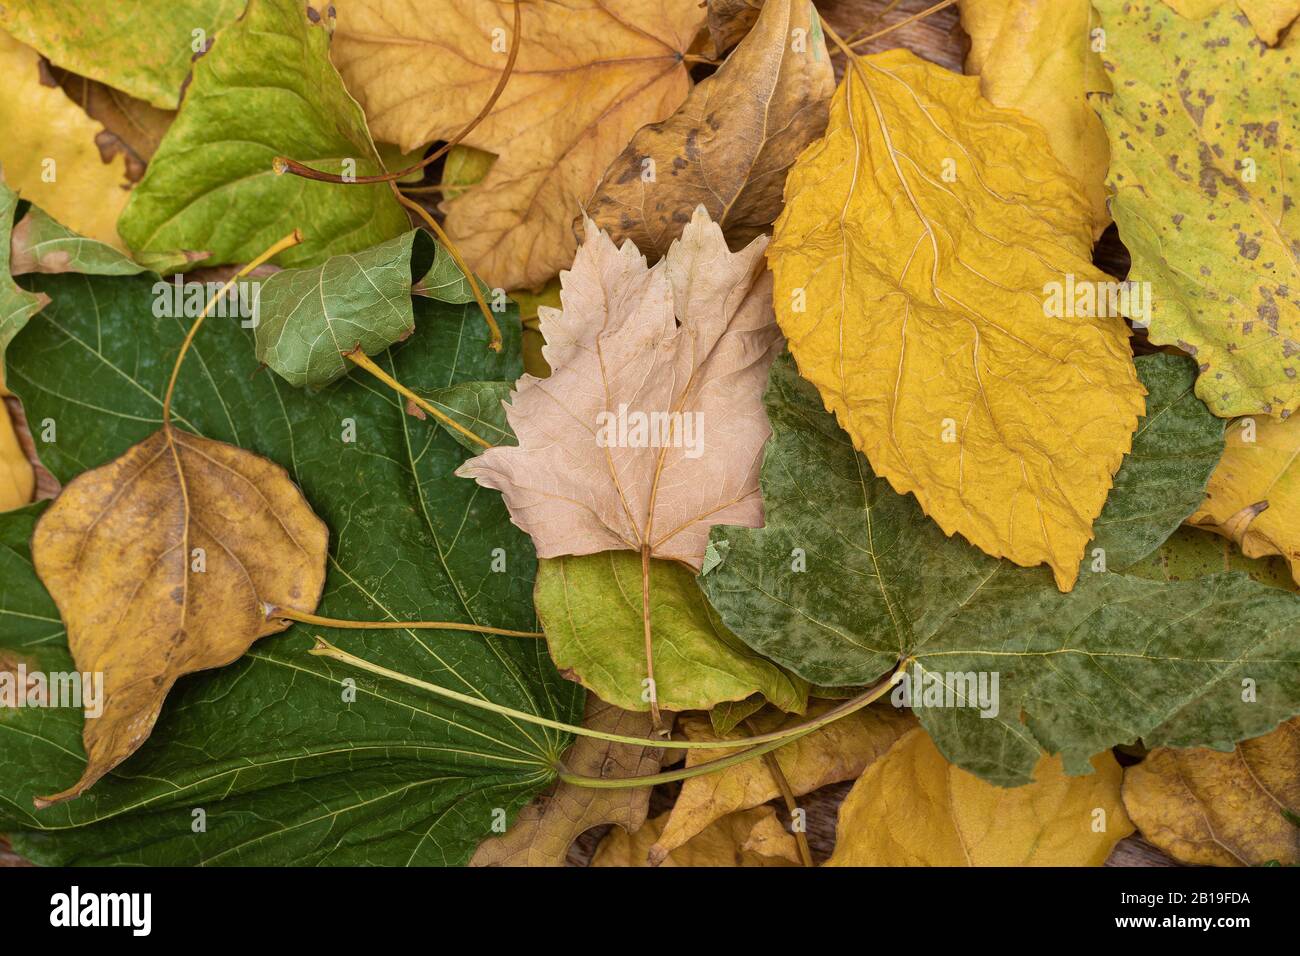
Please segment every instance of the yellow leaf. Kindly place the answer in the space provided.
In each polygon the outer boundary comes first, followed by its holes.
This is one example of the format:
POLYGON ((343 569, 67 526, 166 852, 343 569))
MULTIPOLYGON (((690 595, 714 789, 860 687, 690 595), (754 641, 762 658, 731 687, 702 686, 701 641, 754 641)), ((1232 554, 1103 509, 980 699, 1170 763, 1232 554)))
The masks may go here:
MULTIPOLYGON (((1269 45, 1276 45, 1282 32, 1300 16, 1300 0, 1235 0, 1236 5, 1246 15, 1259 38, 1269 45)), ((1204 19, 1220 7, 1234 0, 1164 0, 1167 4, 1182 16, 1195 20, 1204 19)))
POLYGON ((1240 743, 1231 753, 1212 750, 1157 748, 1141 763, 1127 768, 1122 789, 1125 807, 1145 838, 1180 861, 1191 864, 1225 866, 1258 865, 1273 861, 1289 865, 1300 863, 1300 829, 1285 817, 1283 809, 1300 814, 1300 717, 1282 724, 1270 734, 1240 743))
POLYGON ((922 728, 908 732, 858 780, 841 807, 835 851, 827 866, 1101 866, 1116 843, 1134 831, 1120 798, 1121 768, 1109 751, 1093 758, 1094 774, 1072 778, 1063 773, 1059 757, 1044 757, 1036 768, 1034 782, 1011 790, 992 785, 946 761, 922 728))
POLYGON ((980 76, 982 94, 995 105, 1020 111, 1043 126, 1055 157, 1078 179, 1089 201, 1094 237, 1100 235, 1110 221, 1105 184, 1109 161, 1109 146, 1105 128, 1086 98, 1090 92, 1109 92, 1111 88, 1098 54, 1093 51, 1093 28, 1099 25, 1090 0, 960 0, 961 24, 971 39, 971 48, 966 60, 966 73, 980 76))
POLYGON ((1051 152, 1041 127, 980 97, 978 78, 957 76, 902 49, 857 59, 834 96, 828 133, 800 156, 786 183, 786 204, 769 251, 777 316, 800 368, 876 471, 900 493, 912 493, 948 535, 957 531, 986 552, 1028 566, 1048 562, 1062 591, 1073 587, 1080 559, 1145 404, 1121 317, 1077 317, 1071 288, 1104 289, 1108 279, 1090 264, 1091 231, 1085 197, 1051 152), (1066 318, 1048 317, 1054 302, 1066 318))
POLYGON ((6 131, 0 142, 0 163, 9 186, 72 231, 126 251, 115 224, 130 194, 124 153, 117 152, 106 162, 102 159, 96 138, 106 131, 89 117, 57 86, 42 85, 38 53, 0 31, 0 73, 6 77, 4 96, 0 98, 0 128, 6 131))
POLYGON ((1249 559, 1281 554, 1289 562, 1294 580, 1300 585, 1300 414, 1280 421, 1266 416, 1245 418, 1228 427, 1224 454, 1210 477, 1205 499, 1187 523, 1213 531, 1233 540, 1249 559))
POLYGON ((31 502, 35 487, 35 472, 19 442, 7 406, 0 398, 0 512, 20 507, 31 502))
MULTIPOLYGON (((570 225, 605 170, 641 126, 667 118, 683 102, 691 85, 684 57, 707 15, 699 0, 621 0, 615 7, 599 0, 571 0, 565 3, 523 3, 520 53, 508 85, 487 117, 463 142, 498 156, 481 185, 445 203, 446 228, 473 268, 491 285, 509 289, 538 288, 572 261, 577 243, 570 225)), ((512 5, 491 0, 467 0, 452 14, 434 16, 405 0, 353 0, 340 6, 332 55, 349 89, 361 103, 375 137, 409 149, 457 134, 487 102, 505 66, 513 22, 512 5)))
MULTIPOLYGON (((506 834, 483 841, 471 859, 470 866, 563 866, 572 842, 589 828, 608 823, 617 825, 629 833, 638 830, 646 819, 651 788, 601 789, 560 782, 554 790, 523 809, 506 834)), ((599 778, 620 778, 657 773, 664 749, 612 743, 589 737, 579 737, 563 759, 570 773, 599 778)), ((650 714, 621 710, 589 694, 583 727, 624 736, 650 737, 653 728, 650 714)), ((669 727, 673 721, 670 714, 665 716, 669 727)))
MULTIPOLYGON (((715 822, 684 845, 676 849, 657 865, 668 867, 785 867, 802 865, 796 840, 784 827, 772 806, 764 806, 729 815, 715 822)), ((642 867, 650 865, 647 853, 666 824, 668 813, 650 820, 633 835, 615 828, 602 841, 591 863, 592 867, 642 867)))
MULTIPOLYGON (((831 784, 856 778, 903 733, 915 726, 915 719, 889 705, 860 710, 773 752, 794 794, 803 795, 831 784)), ((660 838, 651 849, 651 860, 661 859, 728 813, 760 806, 782 794, 764 760, 752 760, 716 773, 686 779, 660 838)), ((762 733, 814 719, 836 704, 817 700, 803 716, 791 716, 770 710, 753 718, 753 732, 762 733)), ((679 720, 679 728, 687 740, 717 740, 708 717, 695 716, 679 720)), ((688 750, 686 766, 698 766, 736 751, 688 750)))
POLYGON ((314 611, 324 585, 328 532, 284 469, 252 452, 175 429, 169 423, 110 463, 83 473, 67 485, 36 525, 31 547, 35 569, 60 611, 77 671, 103 675, 103 697, 88 706, 83 736, 88 762, 80 781, 54 796, 37 798, 37 807, 76 797, 129 756, 149 737, 167 694, 180 676, 234 662, 259 638, 283 631, 291 621, 266 618, 267 605, 314 611))

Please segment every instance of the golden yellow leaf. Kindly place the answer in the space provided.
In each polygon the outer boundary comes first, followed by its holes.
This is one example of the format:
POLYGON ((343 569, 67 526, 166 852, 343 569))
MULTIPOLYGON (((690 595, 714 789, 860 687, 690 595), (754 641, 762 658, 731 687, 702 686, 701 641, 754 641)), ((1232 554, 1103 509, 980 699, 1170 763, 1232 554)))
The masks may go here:
POLYGON ((1105 184, 1109 161, 1109 145, 1105 128, 1087 100, 1087 93, 1110 92, 1111 86, 1094 46, 1093 30, 1100 24, 1089 0, 960 0, 961 24, 972 40, 965 66, 967 73, 980 76, 982 94, 995 105, 1020 111, 1043 126, 1055 157, 1078 179, 1089 201, 1094 236, 1099 236, 1110 222, 1105 184))
POLYGON ((1122 793, 1125 807, 1145 838, 1180 861, 1192 864, 1222 866, 1258 865, 1272 861, 1292 865, 1300 863, 1300 828, 1286 818, 1284 810, 1300 814, 1300 718, 1283 723, 1270 734, 1240 743, 1231 753, 1204 749, 1156 748, 1140 763, 1126 769, 1122 793))
MULTIPOLYGON (((833 783, 856 778, 896 740, 917 724, 911 715, 886 705, 860 710, 773 752, 794 794, 803 795, 833 783)), ((662 833, 650 852, 651 862, 662 858, 729 813, 759 806, 782 794, 764 760, 752 760, 716 773, 686 779, 662 833)), ((806 715, 792 716, 769 710, 753 718, 753 732, 764 733, 816 718, 836 704, 828 701, 811 702, 806 715)), ((708 716, 694 716, 680 719, 679 728, 687 740, 718 740, 708 716)), ((685 765, 696 766, 736 751, 689 750, 685 765)), ((745 736, 750 730, 743 728, 734 735, 745 736)))
POLYGON ((77 796, 129 756, 148 738, 167 694, 180 676, 234 662, 257 639, 285 630, 290 621, 266 619, 267 604, 308 612, 315 609, 324 585, 328 532, 283 468, 251 452, 166 426, 119 457, 72 480, 41 518, 32 537, 35 570, 58 607, 67 630, 69 647, 79 671, 103 674, 103 697, 88 714, 82 736, 89 762, 79 782, 55 795, 36 799, 38 807, 77 796))
POLYGON ((96 142, 105 129, 85 114, 59 87, 42 84, 38 53, 0 31, 0 73, 6 77, 4 96, 0 99, 0 126, 6 133, 0 140, 0 160, 8 186, 76 233, 126 250, 115 225, 130 193, 125 156, 117 151, 105 163, 96 142))
POLYGON ((10 415, 4 401, 0 398, 0 512, 20 507, 31 502, 35 487, 35 475, 33 467, 23 450, 16 435, 10 415))
POLYGON ((1210 477, 1205 499, 1187 523, 1212 530, 1234 541, 1248 558, 1282 555, 1289 562, 1294 579, 1300 585, 1300 414, 1280 421, 1266 416, 1244 418, 1228 427, 1224 454, 1210 477))
POLYGON ((946 761, 923 729, 909 731, 858 780, 841 807, 835 851, 827 866, 1101 866, 1116 843, 1134 831, 1120 798, 1122 771, 1110 751, 1093 757, 1093 774, 1076 777, 1064 775, 1059 757, 1044 757, 1038 764, 1032 784, 1008 789, 990 784, 946 761))
POLYGON ((1269 45, 1276 45, 1282 32, 1300 16, 1300 0, 1164 0, 1167 4, 1182 16, 1195 20, 1203 19, 1225 4, 1234 3, 1246 15, 1259 38, 1269 45))
MULTIPOLYGON (((707 14, 697 0, 620 0, 616 7, 599 0, 571 0, 565 3, 523 3, 520 51, 510 82, 487 117, 463 142, 498 156, 480 185, 445 203, 447 231, 460 247, 472 268, 490 284, 507 289, 537 288, 569 264, 578 245, 570 227, 575 214, 590 195, 605 169, 641 126, 665 119, 683 102, 691 86, 684 57, 707 14)), ((404 0, 354 0, 340 5, 332 55, 350 91, 360 101, 375 137, 409 149, 457 134, 486 104, 505 67, 513 23, 512 5, 488 0, 466 0, 453 15, 433 16, 404 0)))
MULTIPOLYGON (((592 827, 613 823, 630 833, 639 829, 646 819, 651 788, 601 789, 560 782, 554 790, 523 809, 506 834, 483 841, 471 859, 470 866, 563 866, 572 841, 592 827)), ((657 773, 664 749, 612 743, 588 737, 579 737, 563 758, 569 772, 590 777, 617 778, 657 773)), ((584 727, 609 733, 650 738, 653 723, 648 713, 624 711, 588 694, 584 727)), ((665 714, 666 724, 671 727, 672 714, 665 714)))
MULTIPOLYGON (((796 840, 785 828, 773 807, 764 806, 723 817, 655 865, 670 867, 785 867, 802 865, 796 840)), ((615 828, 602 841, 591 863, 592 867, 649 867, 648 852, 666 824, 668 813, 650 820, 632 835, 615 828)))
POLYGON ((1053 155, 1041 127, 980 97, 978 78, 957 76, 902 49, 857 59, 834 96, 828 133, 803 153, 786 180, 786 205, 768 252, 777 316, 800 368, 876 471, 900 493, 911 493, 947 534, 958 532, 986 552, 1026 566, 1049 563, 1062 590, 1073 588, 1080 559, 1145 405, 1122 318, 1077 316, 1078 308, 1060 308, 1061 319, 1047 314, 1071 286, 1104 291, 1109 280, 1090 264, 1091 230, 1085 197, 1053 155))

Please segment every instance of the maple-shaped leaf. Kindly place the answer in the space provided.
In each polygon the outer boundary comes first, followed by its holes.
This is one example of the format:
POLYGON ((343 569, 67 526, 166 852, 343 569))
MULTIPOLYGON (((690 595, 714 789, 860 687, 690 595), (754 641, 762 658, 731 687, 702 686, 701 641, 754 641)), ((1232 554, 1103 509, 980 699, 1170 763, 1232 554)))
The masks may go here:
POLYGON ((1125 322, 1110 309, 1111 281, 1092 266, 1089 206, 1078 184, 1053 155, 1041 127, 1012 110, 995 108, 980 96, 979 80, 950 73, 902 49, 854 60, 833 100, 827 134, 803 152, 786 179, 786 204, 767 255, 775 276, 774 307, 801 373, 813 383, 874 470, 901 493, 912 493, 947 535, 958 532, 987 553, 1027 566, 1048 562, 1062 591, 1073 587, 1080 558, 1143 409, 1143 391, 1134 371, 1125 322), (1075 308, 1074 288, 1093 290, 1093 307, 1075 308), (1051 290, 1069 298, 1068 307, 1054 307, 1051 290))
POLYGON ((515 523, 532 537, 540 558, 629 549, 701 568, 710 527, 718 523, 757 528, 763 522, 758 477, 763 445, 770 433, 761 400, 766 374, 782 340, 770 306, 771 280, 763 266, 764 237, 757 238, 739 253, 730 253, 720 229, 700 207, 679 239, 652 269, 631 242, 619 248, 592 224, 570 270, 563 274, 562 309, 542 308, 539 313, 550 377, 522 376, 506 413, 519 445, 493 448, 463 464, 456 473, 501 491, 515 523))
MULTIPOLYGON (((460 248, 472 270, 491 285, 507 289, 538 288, 572 260, 576 244, 571 227, 574 214, 588 198, 605 170, 641 126, 668 118, 691 89, 686 55, 707 14, 697 0, 567 0, 563 3, 521 3, 521 37, 517 61, 499 99, 463 143, 497 155, 483 182, 444 204, 447 232, 460 248)), ((349 89, 360 101, 375 137, 410 149, 455 136, 485 107, 506 68, 513 31, 512 4, 486 0, 467 0, 433 13, 405 0, 351 0, 341 5, 333 57, 349 89)))
POLYGON ((1265 49, 1233 5, 1224 6, 1204 21, 1188 21, 1159 0, 1098 0, 1108 40, 1104 58, 1113 76, 1114 94, 1095 98, 1112 143, 1112 213, 1134 262, 1128 278, 1154 289, 1148 336, 1153 343, 1175 345, 1194 356, 1201 368, 1196 394, 1220 417, 1263 413, 1284 419, 1300 406, 1300 213, 1294 192, 1300 179, 1300 155, 1294 145, 1294 131, 1300 127, 1300 31, 1292 30, 1281 48, 1265 49))
POLYGON ((1062 595, 1045 569, 1016 567, 942 533, 909 496, 894 493, 822 408, 820 397, 783 356, 773 367, 767 403, 773 431, 763 462, 764 529, 713 529, 714 567, 698 580, 727 627, 750 646, 816 684, 865 685, 901 665, 913 689, 946 682, 966 699, 966 706, 924 706, 918 690, 907 699, 946 759, 994 783, 1011 787, 1028 781, 1043 753, 1061 753, 1067 774, 1088 773, 1088 758, 1115 744, 1141 738, 1151 745, 1226 747, 1300 713, 1300 598, 1233 572, 1168 583, 1125 573, 1124 566, 1152 549, 1195 507, 1222 441, 1222 426, 1191 393, 1195 364, 1174 355, 1153 355, 1137 360, 1151 403, 1130 460, 1157 480, 1130 481, 1127 459, 1098 525, 1105 531, 1082 563, 1077 587, 1062 595), (1260 688, 1257 701, 1242 701, 1242 680, 1248 677, 1260 688), (951 676, 970 674, 988 681, 982 691, 951 676))

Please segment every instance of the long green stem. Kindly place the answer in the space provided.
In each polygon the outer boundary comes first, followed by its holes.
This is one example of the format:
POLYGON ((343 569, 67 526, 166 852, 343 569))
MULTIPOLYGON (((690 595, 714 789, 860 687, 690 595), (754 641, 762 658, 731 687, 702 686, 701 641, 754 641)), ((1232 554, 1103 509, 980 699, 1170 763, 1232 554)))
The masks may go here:
MULTIPOLYGON (((771 749, 823 727, 868 705, 886 693, 901 677, 902 665, 885 680, 860 696, 844 702, 812 720, 796 726, 751 737, 721 741, 678 741, 636 737, 598 731, 525 712, 461 693, 421 680, 353 655, 316 636, 311 655, 325 657, 374 674, 391 679, 465 705, 529 723, 581 736, 634 746, 675 749, 726 750, 772 744, 771 749)), ((728 757, 702 766, 717 768, 731 765, 728 757)), ((618 781, 599 781, 598 786, 617 785, 618 781)), ((694 776, 697 768, 688 768, 685 776, 694 776)), ((572 777, 573 783, 587 779, 572 777)), ((685 779, 679 775, 669 779, 685 779)), ((749 756, 759 756, 758 751, 749 756)), ((649 778, 624 778, 638 780, 649 778)))
POLYGON ((388 629, 398 630, 415 629, 428 629, 462 631, 521 638, 543 638, 545 634, 538 632, 522 631, 456 622, 434 621, 421 621, 413 622, 392 620, 384 621, 361 621, 324 617, 284 607, 269 604, 264 606, 266 619, 284 619, 331 628, 361 630, 388 629))
POLYGON ((377 365, 365 352, 359 348, 343 353, 343 357, 364 369, 384 384, 447 426, 455 430, 486 449, 492 447, 492 443, 459 423, 410 389, 403 385, 377 365))

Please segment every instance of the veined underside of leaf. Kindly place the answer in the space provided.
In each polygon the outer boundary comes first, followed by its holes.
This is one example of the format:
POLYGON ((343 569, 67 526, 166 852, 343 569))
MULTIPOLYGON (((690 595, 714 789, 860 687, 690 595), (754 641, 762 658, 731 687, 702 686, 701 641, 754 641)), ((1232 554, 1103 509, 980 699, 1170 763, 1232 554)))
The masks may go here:
POLYGON ((681 233, 696 206, 703 205, 736 249, 767 230, 781 210, 785 172, 808 143, 825 130, 827 104, 834 88, 834 75, 817 14, 810 0, 771 0, 750 32, 717 72, 697 84, 680 108, 667 121, 642 128, 608 168, 575 226, 580 227, 587 216, 608 233, 617 245, 628 239, 652 259, 658 259, 681 233))
POLYGON ((1123 573, 1123 563, 1136 561, 1179 525, 1178 500, 1187 512, 1195 507, 1222 441, 1222 426, 1191 393, 1194 370, 1189 360, 1159 354, 1138 359, 1152 406, 1099 522, 1106 543, 1082 562, 1078 586, 1062 595, 1047 571, 992 558, 930 523, 913 499, 890 490, 823 409, 820 397, 784 357, 775 363, 766 400, 774 434, 765 453, 762 480, 766 522, 762 530, 714 528, 711 547, 718 561, 699 581, 724 623, 747 644, 816 684, 863 686, 903 663, 915 713, 946 759, 1002 787, 1026 783, 1043 754, 1061 754, 1067 774, 1088 773, 1090 757, 1109 747, 1141 738, 1151 745, 1228 747, 1235 741, 1267 732, 1300 711, 1300 597, 1229 572, 1170 583, 1123 573), (1242 701, 1241 680, 1254 680, 1259 699, 1242 701), (940 706, 924 706, 926 689, 938 691, 940 706), (1130 468, 1139 467, 1146 481, 1130 480, 1130 468))
MULTIPOLYGON (((555 778, 552 769, 570 741, 565 735, 440 700, 308 654, 314 634, 387 667, 519 710, 566 722, 581 719, 582 691, 557 676, 541 641, 452 632, 392 630, 335 632, 300 627, 260 641, 235 664, 189 676, 172 689, 150 741, 82 798, 33 812, 32 794, 47 793, 81 773, 81 714, 66 708, 25 708, 6 715, 0 737, 0 832, 10 833, 17 852, 40 863, 197 864, 463 864, 505 809, 509 819, 555 778), (197 805, 207 809, 208 832, 196 837, 191 812, 197 805)), ((186 360, 173 407, 176 426, 214 441, 234 442, 285 467, 331 530, 328 572, 320 614, 355 620, 444 620, 536 631, 531 603, 534 554, 497 497, 451 475, 467 452, 440 428, 406 414, 403 400, 353 375, 310 395, 257 368, 250 333, 234 320, 206 324, 186 360)), ((175 354, 188 323, 151 316, 152 280, 147 277, 100 279, 62 275, 22 280, 51 294, 54 304, 19 336, 10 355, 11 382, 35 420, 56 419, 59 441, 42 447, 43 462, 63 481, 112 459, 157 429, 167 369, 155 356, 175 354)), ((388 372, 423 393, 469 381, 512 381, 520 375, 519 325, 511 312, 500 316, 506 348, 493 354, 477 308, 416 300, 417 333, 375 359, 388 372)), ((57 612, 26 560, 32 516, 0 516, 0 653, 21 656, 46 673, 74 671, 57 612)))
MULTIPOLYGON (((542 3, 522 2, 521 50, 508 84, 487 117, 465 138, 463 143, 498 155, 483 183, 444 204, 447 231, 476 273, 491 285, 507 289, 538 288, 571 262, 577 245, 570 224, 608 166, 641 126, 665 119, 683 102, 691 85, 684 58, 706 16, 697 0, 567 0, 542 3)), ((333 56, 351 92, 360 100, 375 137, 408 149, 455 136, 485 105, 505 66, 512 27, 512 5, 491 0, 470 0, 436 17, 403 0, 352 0, 341 5, 333 56)))
POLYGON ((33 315, 50 302, 48 296, 21 288, 14 282, 11 272, 11 236, 18 205, 18 196, 5 183, 2 169, 0 169, 0 396, 8 394, 5 385, 5 360, 8 345, 33 315))
POLYGON ((280 606, 308 613, 314 611, 324 584, 328 532, 282 467, 243 449, 164 426, 108 465, 83 473, 67 485, 38 523, 32 541, 33 566, 58 606, 68 632, 69 646, 79 673, 103 675, 103 696, 88 713, 83 737, 89 763, 81 778, 65 791, 36 800, 39 807, 78 796, 138 749, 150 734, 166 696, 180 676, 234 662, 256 640, 284 630, 290 622, 266 619, 266 606, 280 606))
POLYGON ((901 493, 912 493, 947 535, 959 532, 985 552, 1028 566, 1049 563, 1062 591, 1073 587, 1079 561, 1144 406, 1121 317, 1050 317, 1047 305, 1051 285, 1107 283, 1090 262, 1091 232, 1085 197, 1051 152, 1040 127, 981 99, 978 79, 953 75, 902 50, 856 59, 836 93, 827 134, 802 154, 786 181, 786 204, 769 251, 777 316, 803 375, 811 381, 876 471, 901 493))
POLYGON ((1095 99, 1112 142, 1112 213, 1134 262, 1128 279, 1152 286, 1153 300, 1148 332, 1151 342, 1174 345, 1194 356, 1202 369, 1196 393, 1221 418, 1258 413, 1284 419, 1300 406, 1300 210, 1296 192, 1300 169, 1295 130, 1300 129, 1300 32, 1293 29, 1279 49, 1265 49, 1233 5, 1223 6, 1207 19, 1189 22, 1159 0, 1097 0, 1109 41, 1104 57, 1114 81, 1114 95, 1095 99))

